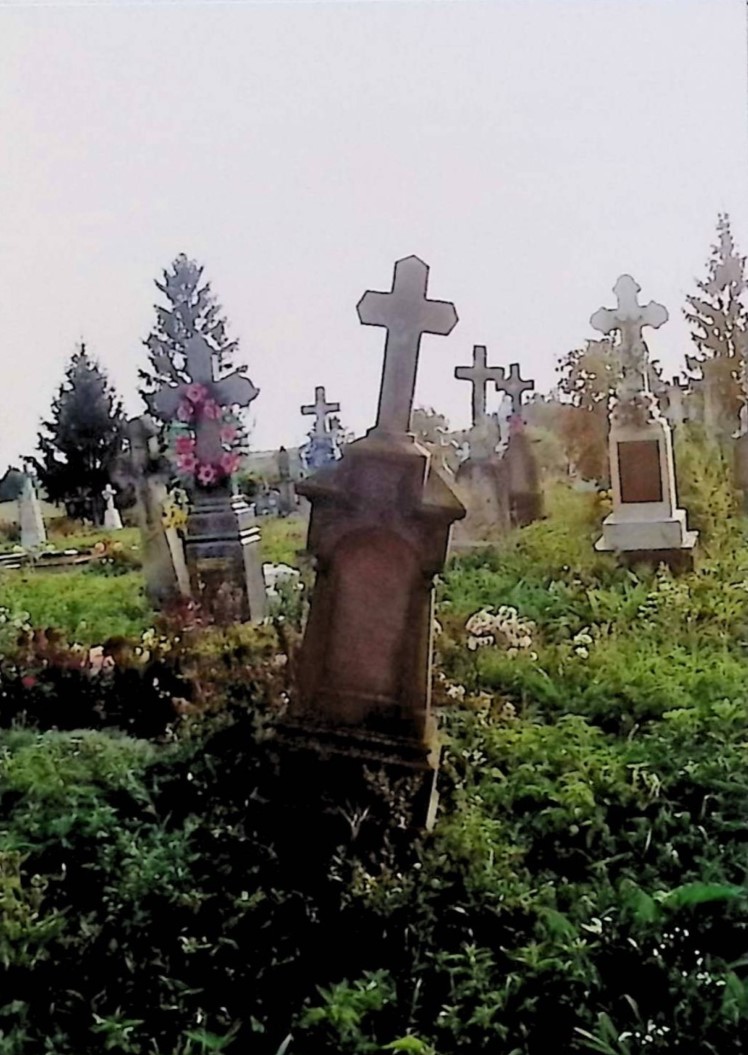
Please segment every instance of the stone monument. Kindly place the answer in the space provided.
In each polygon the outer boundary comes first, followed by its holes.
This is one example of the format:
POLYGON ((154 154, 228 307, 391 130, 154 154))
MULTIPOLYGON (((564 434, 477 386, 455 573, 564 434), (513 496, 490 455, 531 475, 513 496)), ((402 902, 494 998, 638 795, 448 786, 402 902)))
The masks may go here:
POLYGON ((677 508, 676 487, 670 426, 662 415, 649 387, 647 348, 642 336, 644 326, 658 328, 668 320, 666 307, 651 301, 644 307, 637 302, 640 287, 630 275, 622 275, 613 288, 617 301, 616 309, 601 308, 591 316, 591 326, 606 335, 620 333, 619 350, 623 372, 610 415, 609 445, 613 510, 603 523, 603 534, 596 544, 597 551, 615 551, 629 562, 646 561, 666 562, 674 567, 691 566, 698 532, 687 530, 685 511, 677 508))
POLYGON ((114 499, 116 492, 110 483, 108 483, 101 494, 105 502, 104 523, 104 527, 109 530, 121 530, 123 526, 120 514, 114 503, 114 499))
POLYGON ((434 577, 444 566, 452 522, 464 516, 464 508, 443 478, 431 467, 430 456, 409 431, 422 333, 449 334, 458 320, 453 304, 427 299, 428 267, 414 255, 396 262, 391 292, 367 292, 357 306, 360 322, 387 329, 382 381, 376 425, 363 438, 346 445, 342 459, 301 482, 297 488, 312 504, 307 550, 316 558, 316 579, 298 667, 298 694, 292 702, 284 735, 324 755, 352 760, 410 778, 414 785, 412 822, 430 825, 436 804, 435 779, 439 754, 430 702, 434 577))
POLYGON ((455 475, 455 485, 467 512, 465 519, 454 526, 452 542, 455 549, 467 549, 484 544, 507 532, 510 526, 510 513, 507 471, 505 463, 497 454, 500 432, 496 418, 487 414, 486 388, 491 383, 500 388, 504 380, 504 368, 487 366, 487 348, 477 344, 473 349, 473 362, 471 366, 459 366, 454 369, 455 379, 468 381, 472 386, 472 424, 468 435, 469 455, 460 464, 455 475))
POLYGON ((300 411, 303 416, 314 416, 314 423, 309 435, 309 441, 300 451, 304 467, 311 472, 337 461, 340 455, 337 439, 337 430, 333 430, 329 416, 340 411, 340 403, 328 403, 326 399, 326 388, 318 385, 315 389, 315 403, 300 406, 300 411))
POLYGON ((18 509, 21 537, 21 546, 26 550, 34 550, 44 545, 48 539, 39 501, 30 470, 26 467, 21 491, 18 498, 18 509))
POLYGON ((128 420, 126 430, 128 449, 117 467, 115 481, 123 487, 133 492, 135 503, 135 514, 141 537, 141 557, 148 601, 156 608, 160 609, 175 601, 180 595, 189 595, 189 584, 179 580, 179 565, 175 560, 162 518, 170 472, 168 463, 160 452, 158 438, 159 428, 155 420, 147 414, 128 420))
POLYGON ((522 408, 522 397, 525 392, 535 390, 534 381, 522 379, 519 364, 511 363, 508 374, 499 387, 506 393, 511 405, 508 421, 509 433, 504 454, 504 460, 508 482, 511 523, 516 527, 526 526, 543 516, 544 506, 539 469, 530 438, 526 431, 522 408))
POLYGON ((281 446, 278 452, 277 461, 279 485, 279 512, 281 516, 288 516, 296 510, 297 503, 293 480, 291 476, 290 457, 286 448, 281 446))
POLYGON ((238 462, 237 455, 227 447, 237 428, 222 421, 224 413, 235 407, 247 407, 259 392, 240 369, 219 378, 214 377, 213 350, 203 336, 195 335, 185 345, 186 379, 179 383, 162 387, 152 400, 156 413, 166 422, 181 421, 194 435, 183 435, 176 440, 180 469, 190 475, 191 506, 186 529, 186 556, 189 569, 193 596, 214 619, 261 620, 266 615, 267 605, 259 549, 259 534, 250 505, 232 489, 232 477, 238 462))

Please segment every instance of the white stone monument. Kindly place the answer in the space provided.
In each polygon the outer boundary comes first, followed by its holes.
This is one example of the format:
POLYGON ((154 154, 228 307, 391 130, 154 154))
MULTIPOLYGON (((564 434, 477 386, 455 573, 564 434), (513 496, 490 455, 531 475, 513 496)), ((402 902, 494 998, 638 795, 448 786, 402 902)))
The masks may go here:
POLYGON ((617 331, 620 335, 619 351, 624 372, 610 414, 609 448, 613 510, 603 523, 603 534, 594 547, 599 551, 611 551, 627 556, 632 563, 637 560, 657 560, 676 566, 690 565, 698 533, 687 529, 685 510, 677 508, 676 486, 670 426, 661 413, 649 386, 647 365, 648 353, 642 334, 644 326, 658 328, 668 320, 666 307, 651 301, 645 307, 638 303, 639 286, 630 275, 622 275, 613 288, 617 301, 616 309, 600 308, 590 319, 592 327, 606 335, 617 331))
POLYGON ((109 530, 121 530, 123 526, 120 514, 114 503, 114 499, 116 492, 109 482, 103 490, 102 494, 106 504, 104 516, 104 527, 109 530))
POLYGON ((48 539, 39 501, 31 476, 27 470, 24 476, 23 487, 18 499, 20 529, 21 533, 21 546, 26 550, 33 550, 43 545, 48 539))

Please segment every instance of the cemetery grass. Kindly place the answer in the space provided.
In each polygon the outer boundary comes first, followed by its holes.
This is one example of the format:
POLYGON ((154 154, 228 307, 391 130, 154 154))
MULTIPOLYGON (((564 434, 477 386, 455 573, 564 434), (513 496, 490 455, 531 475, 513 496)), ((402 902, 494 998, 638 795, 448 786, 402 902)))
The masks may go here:
MULTIPOLYGON (((399 825, 399 791, 381 773, 326 800, 311 783, 281 780, 271 737, 273 717, 293 688, 295 609, 276 610, 274 627, 220 630, 182 624, 149 629, 121 668, 80 671, 74 684, 91 704, 73 729, 51 719, 42 666, 23 674, 31 655, 6 642, 0 677, 0 1029, 3 1055, 90 1055, 103 1051, 185 1055, 216 1051, 285 1055, 484 1052, 498 1055, 748 1052, 748 844, 745 819, 748 811, 748 540, 725 487, 695 455, 679 465, 705 548, 698 571, 676 579, 663 571, 625 570, 592 550, 606 501, 557 488, 549 495, 549 518, 507 538, 495 551, 451 562, 440 584, 435 692, 444 743, 439 818, 434 832, 414 840, 399 825), (477 609, 504 605, 508 639, 471 650, 464 623, 477 609), (507 647, 519 619, 521 644, 507 647)), ((271 541, 274 560, 292 564, 298 527, 287 520, 271 541)), ((112 587, 127 581, 129 573, 98 580, 112 587)), ((59 694, 56 708, 72 707, 73 698, 59 694)))

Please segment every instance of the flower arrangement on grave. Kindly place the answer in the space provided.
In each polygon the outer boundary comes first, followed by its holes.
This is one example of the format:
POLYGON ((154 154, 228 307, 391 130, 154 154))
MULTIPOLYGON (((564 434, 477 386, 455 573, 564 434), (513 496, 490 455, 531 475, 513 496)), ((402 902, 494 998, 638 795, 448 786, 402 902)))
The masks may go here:
POLYGON ((195 480, 202 488, 209 488, 230 478, 239 468, 239 455, 233 448, 238 436, 236 416, 227 408, 221 406, 212 398, 206 385, 194 383, 186 387, 185 394, 178 407, 176 417, 181 424, 186 427, 186 431, 180 430, 173 440, 174 459, 179 475, 186 479, 195 480), (200 423, 209 421, 219 423, 223 452, 217 460, 210 462, 201 461, 198 456, 196 430, 200 423))
POLYGON ((186 526, 188 517, 188 500, 186 492, 180 488, 176 488, 168 494, 162 513, 162 521, 164 528, 168 529, 172 528, 181 532, 186 526))

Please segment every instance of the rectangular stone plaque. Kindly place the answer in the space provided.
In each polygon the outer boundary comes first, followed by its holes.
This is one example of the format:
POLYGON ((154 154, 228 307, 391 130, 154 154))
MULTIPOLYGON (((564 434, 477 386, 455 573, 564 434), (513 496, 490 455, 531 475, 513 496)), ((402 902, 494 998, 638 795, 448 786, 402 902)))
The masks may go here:
POLYGON ((618 459, 621 494, 621 501, 625 503, 638 503, 661 502, 663 498, 659 444, 658 440, 643 440, 618 442, 618 459))

